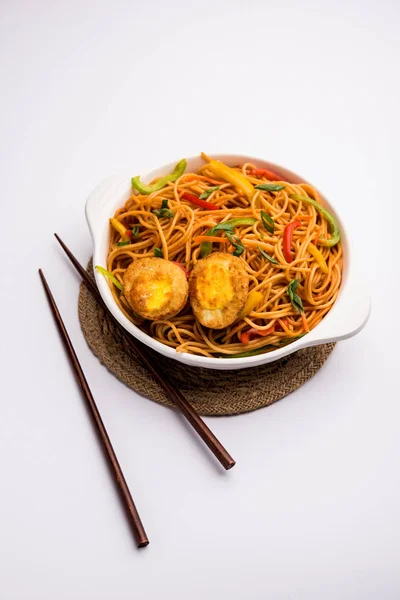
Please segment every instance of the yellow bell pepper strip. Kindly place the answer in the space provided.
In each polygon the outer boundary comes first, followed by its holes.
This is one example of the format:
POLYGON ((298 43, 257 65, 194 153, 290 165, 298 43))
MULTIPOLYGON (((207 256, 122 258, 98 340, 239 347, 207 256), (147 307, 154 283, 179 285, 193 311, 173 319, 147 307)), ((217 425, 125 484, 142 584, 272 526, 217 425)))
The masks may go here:
POLYGON ((114 218, 110 218, 110 223, 115 230, 120 234, 122 238, 127 238, 132 239, 133 236, 132 231, 128 230, 118 219, 114 218))
MULTIPOLYGON (((211 237, 214 236, 215 232, 220 231, 225 231, 232 234, 236 226, 251 226, 258 221, 256 218, 250 217, 239 217, 221 223, 213 227, 204 234, 211 237)), ((200 246, 200 254, 202 258, 208 255, 212 252, 212 242, 202 242, 200 246)))
POLYGON ((102 267, 100 266, 95 266, 96 270, 104 276, 111 280, 117 288, 123 291, 123 286, 113 274, 102 267))
POLYGON ((175 182, 178 178, 182 176, 186 168, 187 164, 186 159, 182 159, 175 167, 172 173, 163 177, 159 179, 154 183, 149 185, 145 184, 140 181, 140 176, 132 177, 132 187, 137 190, 140 194, 144 194, 148 195, 163 188, 168 182, 175 182))
POLYGON ((242 310, 236 320, 242 320, 252 312, 257 305, 259 305, 263 298, 263 294, 253 289, 248 295, 244 306, 242 310))
POLYGON ((245 194, 249 200, 252 198, 255 192, 254 187, 242 173, 231 168, 219 161, 207 158, 202 152, 202 157, 209 161, 207 166, 214 176, 219 178, 234 185, 237 189, 245 194))
POLYGON ((326 261, 322 254, 315 245, 311 242, 308 245, 308 249, 311 254, 313 255, 321 269, 324 273, 328 273, 329 271, 326 261))
POLYGON ((341 238, 341 234, 338 222, 336 218, 326 209, 320 204, 313 199, 306 196, 301 195, 297 194, 290 194, 289 198, 299 201, 304 202, 312 206, 326 219, 328 223, 331 236, 331 239, 319 238, 318 244, 327 247, 331 247, 335 246, 339 242, 341 238))

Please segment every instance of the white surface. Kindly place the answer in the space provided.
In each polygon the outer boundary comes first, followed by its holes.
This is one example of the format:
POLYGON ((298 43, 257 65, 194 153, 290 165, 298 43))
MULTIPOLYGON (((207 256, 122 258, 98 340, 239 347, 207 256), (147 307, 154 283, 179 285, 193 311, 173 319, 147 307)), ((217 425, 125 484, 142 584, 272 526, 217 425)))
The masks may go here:
MULTIPOLYGON (((150 347, 164 355, 188 365, 223 370, 246 368, 265 364, 281 358, 308 346, 347 339, 355 335, 365 326, 370 314, 371 304, 370 293, 361 276, 360 260, 362 256, 361 252, 357 255, 351 242, 353 236, 347 225, 345 208, 342 206, 341 222, 341 241, 346 259, 343 264, 343 277, 339 296, 334 306, 320 324, 307 335, 285 347, 267 353, 245 358, 211 358, 183 353, 178 353, 172 348, 155 340, 133 324, 119 308, 103 275, 95 271, 96 282, 101 295, 112 314, 131 334, 150 347), (353 302, 357 295, 357 303, 353 302)), ((93 264, 106 267, 109 244, 109 218, 113 216, 118 208, 122 206, 132 193, 131 179, 128 175, 107 177, 91 192, 85 206, 85 212, 93 241, 93 264)), ((216 159, 229 166, 248 163, 280 173, 288 181, 301 183, 305 179, 290 171, 260 158, 234 154, 215 154, 210 157, 216 159)), ((170 163, 143 175, 143 182, 151 182, 154 178, 166 175, 174 169, 174 163, 170 163)), ((187 158, 186 172, 196 172, 204 162, 200 155, 187 158)), ((338 217, 337 212, 322 194, 321 198, 330 211, 338 217)))
POLYGON ((65 2, 4 0, 1 5, 1 205, 2 227, 0 464, 0 598, 6 600, 122 600, 134 598, 290 600, 397 600, 400 596, 400 526, 398 348, 398 198, 397 174, 399 154, 399 3, 373 1, 303 2, 156 2, 65 2), (91 244, 83 212, 85 197, 105 175, 128 169, 134 174, 180 156, 182 146, 190 153, 227 151, 260 155, 303 174, 342 206, 350 206, 355 245, 365 250, 365 279, 374 295, 371 322, 358 337, 340 344, 318 375, 294 394, 270 408, 236 418, 206 419, 238 462, 229 473, 222 472, 176 414, 133 394, 102 368, 86 346, 77 319, 78 280, 51 234, 56 230, 82 261, 89 259, 91 244), (150 547, 136 551, 49 312, 36 270, 40 265, 48 277, 151 539, 150 547))

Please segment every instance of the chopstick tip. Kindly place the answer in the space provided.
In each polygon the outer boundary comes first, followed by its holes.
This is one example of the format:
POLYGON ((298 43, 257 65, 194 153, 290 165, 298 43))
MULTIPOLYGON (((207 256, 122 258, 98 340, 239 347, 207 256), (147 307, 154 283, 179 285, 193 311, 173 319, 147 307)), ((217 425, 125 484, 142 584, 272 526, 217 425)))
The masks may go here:
POLYGON ((60 237, 57 233, 54 233, 54 236, 58 242, 67 254, 70 252, 68 250, 64 243, 60 237))
POLYGON ((40 278, 44 287, 46 288, 47 286, 47 281, 44 274, 42 269, 40 268, 39 267, 38 271, 40 278))

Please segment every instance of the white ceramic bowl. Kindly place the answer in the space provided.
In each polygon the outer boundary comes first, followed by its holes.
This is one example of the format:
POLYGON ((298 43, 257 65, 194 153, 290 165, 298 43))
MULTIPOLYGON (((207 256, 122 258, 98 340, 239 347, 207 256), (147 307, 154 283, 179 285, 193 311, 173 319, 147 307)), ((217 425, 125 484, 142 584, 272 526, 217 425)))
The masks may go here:
MULTIPOLYGON (((113 299, 108 283, 102 275, 95 271, 96 283, 102 297, 110 311, 129 333, 149 347, 168 357, 192 366, 224 370, 246 368, 272 362, 305 347, 346 339, 358 333, 367 322, 370 311, 370 299, 364 288, 358 275, 354 252, 349 243, 350 236, 345 225, 340 219, 327 199, 320 194, 327 206, 338 218, 341 228, 344 259, 343 270, 343 279, 338 298, 332 308, 322 321, 309 334, 286 346, 266 353, 244 358, 211 358, 179 352, 155 340, 143 332, 126 318, 113 299)), ((109 236, 109 218, 113 216, 117 208, 121 207, 132 193, 131 178, 132 174, 122 176, 112 176, 103 181, 90 195, 86 204, 86 216, 94 243, 93 260, 94 265, 106 266, 109 236)), ((301 183, 305 180, 289 170, 257 158, 237 155, 213 155, 213 158, 218 159, 230 166, 250 162, 261 168, 275 170, 287 177, 289 181, 301 183)), ((141 177, 143 181, 148 183, 154 178, 170 173, 177 163, 174 161, 141 177)), ((205 162, 197 156, 187 159, 187 172, 195 171, 205 162)))

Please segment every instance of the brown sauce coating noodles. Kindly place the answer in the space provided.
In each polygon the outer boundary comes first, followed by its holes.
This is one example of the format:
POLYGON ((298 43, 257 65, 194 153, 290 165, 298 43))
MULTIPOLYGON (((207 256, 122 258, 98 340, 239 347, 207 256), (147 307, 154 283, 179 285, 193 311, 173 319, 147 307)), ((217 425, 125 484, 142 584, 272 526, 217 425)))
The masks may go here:
MULTIPOLYGON (((253 226, 236 226, 235 231, 245 249, 240 258, 244 263, 250 279, 249 291, 256 290, 262 294, 263 300, 249 315, 222 330, 207 329, 196 320, 189 304, 177 315, 167 320, 147 321, 137 318, 123 294, 114 285, 110 284, 115 301, 129 320, 155 339, 179 351, 206 356, 226 356, 263 348, 268 351, 293 340, 318 324, 330 309, 337 298, 342 278, 342 248, 340 243, 332 247, 317 246, 326 261, 328 272, 324 272, 308 247, 310 242, 317 242, 319 237, 329 238, 328 225, 325 218, 311 205, 289 198, 290 194, 306 195, 320 202, 317 192, 308 184, 294 184, 284 181, 285 188, 277 192, 257 190, 251 201, 231 184, 216 180, 206 163, 196 174, 186 173, 174 183, 169 183, 162 189, 149 195, 132 194, 131 198, 114 214, 128 229, 139 225, 139 232, 130 245, 116 246, 121 237, 111 226, 107 268, 122 283, 124 272, 134 259, 154 256, 154 248, 161 248, 164 259, 182 263, 189 272, 200 258, 200 245, 195 240, 196 236, 203 235, 216 224, 236 217, 253 217, 258 220, 253 226), (220 210, 204 210, 179 197, 184 190, 196 196, 216 185, 220 186, 206 200, 218 206, 220 210), (295 219, 301 220, 301 226, 294 230, 292 246, 293 262, 286 263, 283 247, 283 233, 286 226, 295 219), (288 283, 296 278, 301 279, 297 291, 303 302, 304 314, 300 315, 293 306, 287 293, 288 283), (276 330, 264 337, 257 336, 245 345, 240 340, 240 335, 251 327, 264 332, 274 326, 276 330), (150 211, 160 208, 163 199, 168 200, 169 209, 174 213, 172 218, 159 218, 150 211), (274 235, 267 231, 259 217, 262 209, 275 221, 274 235), (259 247, 278 261, 278 265, 272 263, 260 254, 259 247)), ((269 182, 265 177, 256 177, 250 172, 255 166, 247 163, 237 169, 254 185, 269 182)), ((227 244, 213 243, 213 251, 232 252, 234 248, 227 244)))

